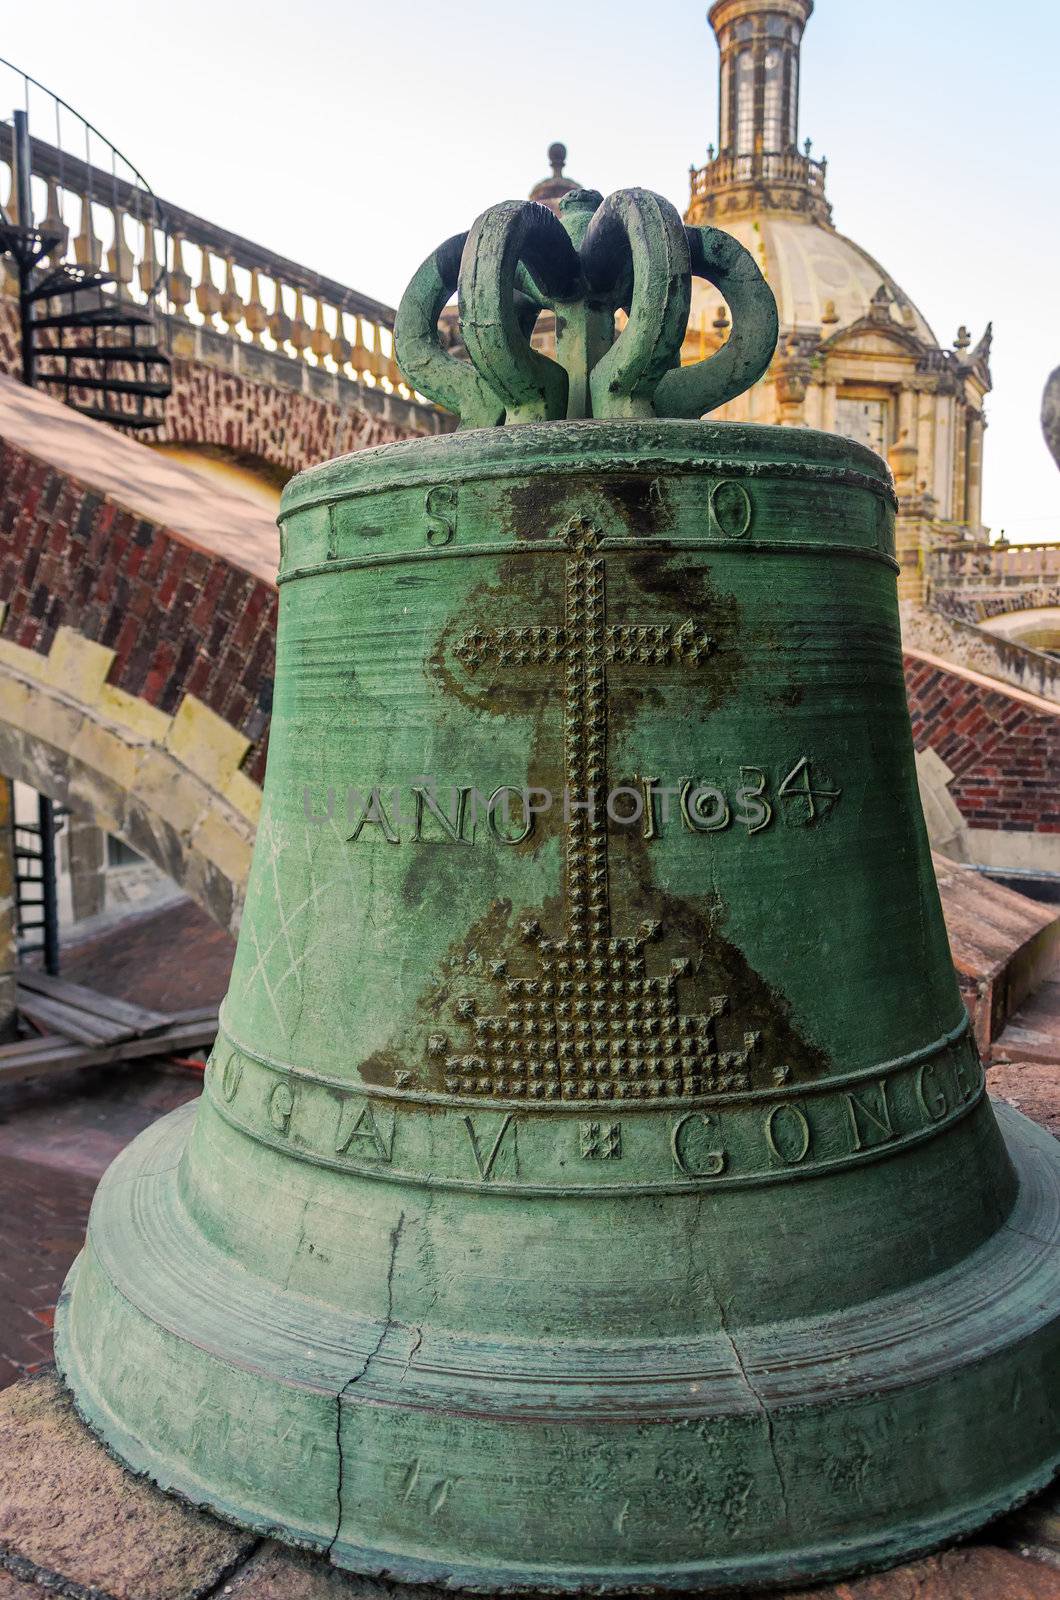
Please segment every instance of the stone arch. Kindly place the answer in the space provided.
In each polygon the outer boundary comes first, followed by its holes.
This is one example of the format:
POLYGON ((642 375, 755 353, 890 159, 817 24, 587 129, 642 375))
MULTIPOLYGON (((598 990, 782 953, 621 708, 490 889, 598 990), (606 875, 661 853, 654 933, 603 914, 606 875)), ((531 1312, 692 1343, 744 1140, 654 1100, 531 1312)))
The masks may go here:
POLYGON ((1038 651, 1053 654, 1060 653, 1060 604, 1055 598, 1052 604, 1035 604, 1036 595, 1028 594, 1023 599, 1023 603, 984 616, 978 625, 985 630, 1008 641, 1038 651))
POLYGON ((116 835, 160 868, 220 925, 237 931, 261 800, 260 788, 239 768, 251 743, 193 696, 185 695, 173 717, 106 681, 114 653, 66 628, 60 628, 48 657, 5 641, 0 642, 0 773, 24 782, 116 835))
POLYGON ((257 455, 225 445, 167 439, 150 443, 150 448, 182 468, 192 471, 212 487, 221 486, 226 490, 252 500, 274 517, 278 513, 282 489, 294 474, 290 469, 278 466, 257 455))

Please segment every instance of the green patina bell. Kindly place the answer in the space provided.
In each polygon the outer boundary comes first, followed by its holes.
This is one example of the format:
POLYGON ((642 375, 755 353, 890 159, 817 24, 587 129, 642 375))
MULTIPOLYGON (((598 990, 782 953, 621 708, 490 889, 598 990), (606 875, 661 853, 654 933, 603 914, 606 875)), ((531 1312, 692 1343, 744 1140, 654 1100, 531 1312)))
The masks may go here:
POLYGON ((697 421, 762 374, 777 338, 773 299, 749 256, 723 232, 686 228, 665 201, 636 191, 568 196, 560 219, 532 204, 499 205, 423 264, 398 313, 397 352, 415 388, 459 412, 466 432, 366 451, 301 475, 285 491, 276 698, 264 806, 238 954, 202 1099, 139 1137, 104 1178, 57 1323, 59 1361, 85 1417, 120 1457, 167 1488, 364 1572, 488 1591, 770 1586, 887 1563, 967 1532, 1048 1480, 1057 1454, 1060 1153, 1044 1132, 990 1101, 951 966, 917 795, 896 608, 892 489, 883 462, 855 443, 813 432, 697 421), (701 366, 677 366, 693 273, 714 282, 733 312, 730 341, 701 366), (439 346, 438 315, 457 287, 467 362, 439 346), (530 331, 543 310, 555 313, 556 360, 531 349, 530 331))

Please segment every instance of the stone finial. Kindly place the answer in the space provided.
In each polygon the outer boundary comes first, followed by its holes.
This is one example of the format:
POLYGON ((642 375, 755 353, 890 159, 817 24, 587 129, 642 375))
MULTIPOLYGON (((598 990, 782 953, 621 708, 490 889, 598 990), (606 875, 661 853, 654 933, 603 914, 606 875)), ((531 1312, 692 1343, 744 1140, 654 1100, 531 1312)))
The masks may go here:
POLYGON ((993 328, 992 321, 987 323, 982 336, 972 351, 972 360, 977 361, 988 367, 991 353, 993 336, 993 328))
POLYGON ((774 297, 754 259, 734 238, 717 228, 686 227, 670 202, 644 189, 629 189, 604 198, 593 191, 576 190, 562 197, 557 212, 532 202, 506 201, 482 213, 471 230, 440 245, 417 270, 402 299, 394 327, 395 351, 402 370, 416 390, 458 414, 464 427, 589 417, 699 417, 743 392, 765 372, 776 348, 778 321, 774 297), (693 275, 718 288, 730 311, 733 329, 724 345, 708 359, 681 368, 680 355, 688 324, 693 275), (471 364, 442 349, 438 320, 455 291, 459 290, 459 328, 471 364), (541 310, 553 311, 557 323, 556 361, 534 349, 530 338, 541 310), (618 312, 629 315, 620 328, 618 312))
POLYGON ((971 344, 971 336, 967 327, 962 324, 958 329, 954 344, 954 349, 958 351, 963 351, 969 348, 971 344))
POLYGON ((560 141, 554 141, 548 148, 549 175, 540 180, 535 184, 530 192, 529 199, 544 205, 558 215, 559 205, 565 195, 576 190, 580 187, 576 181, 565 174, 564 170, 567 157, 567 147, 560 141))
POLYGON ((885 283, 881 282, 871 299, 868 312, 869 317, 872 321, 887 322, 891 320, 891 314, 892 296, 885 283))
POLYGON ((896 491, 900 499, 907 499, 915 493, 915 478, 917 462, 917 449, 909 440, 907 435, 904 431, 897 441, 888 449, 888 460, 895 482, 896 491))

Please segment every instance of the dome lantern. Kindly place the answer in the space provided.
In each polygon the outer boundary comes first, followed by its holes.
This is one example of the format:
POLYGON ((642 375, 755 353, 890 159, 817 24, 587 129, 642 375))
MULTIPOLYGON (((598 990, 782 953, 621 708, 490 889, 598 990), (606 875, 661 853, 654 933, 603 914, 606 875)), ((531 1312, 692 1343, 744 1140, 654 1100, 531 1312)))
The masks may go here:
POLYGON ((716 0, 708 15, 719 47, 719 128, 717 156, 712 149, 706 166, 693 172, 692 205, 699 212, 698 221, 762 207, 807 213, 828 224, 831 212, 825 197, 826 162, 814 160, 797 149, 801 36, 813 9, 813 0, 716 0))
POLYGON ((529 198, 546 206, 558 215, 559 200, 566 194, 579 189, 579 184, 564 173, 564 169, 567 158, 567 149, 563 142, 552 142, 548 149, 548 159, 551 170, 549 175, 536 183, 530 192, 529 198))

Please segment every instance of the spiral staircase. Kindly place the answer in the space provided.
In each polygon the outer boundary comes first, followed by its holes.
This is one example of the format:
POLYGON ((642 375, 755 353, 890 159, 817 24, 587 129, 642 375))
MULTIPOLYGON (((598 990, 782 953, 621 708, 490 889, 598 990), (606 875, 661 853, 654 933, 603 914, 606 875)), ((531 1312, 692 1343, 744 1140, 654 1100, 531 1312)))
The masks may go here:
MULTIPOLYGON (((144 228, 163 231, 162 266, 140 282, 140 297, 96 260, 64 260, 69 231, 60 217, 50 214, 39 222, 34 219, 31 179, 34 169, 27 111, 17 110, 3 132, 10 139, 14 180, 7 207, 0 209, 0 255, 7 256, 19 299, 23 382, 52 393, 79 412, 100 421, 135 431, 155 429, 163 422, 164 404, 171 390, 170 360, 165 350, 160 301, 165 279, 165 228, 158 203, 139 173, 90 124, 26 74, 19 73, 28 93, 30 85, 55 105, 57 126, 62 129, 60 111, 84 130, 86 146, 102 143, 110 155, 115 200, 133 194, 144 228), (118 177, 119 163, 129 176, 118 177)), ((100 195, 97 203, 109 206, 109 198, 100 195)), ((19 71, 0 59, 0 66, 19 71)))

